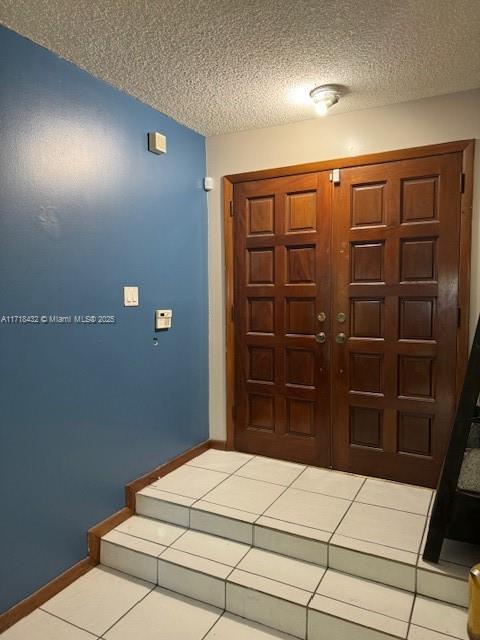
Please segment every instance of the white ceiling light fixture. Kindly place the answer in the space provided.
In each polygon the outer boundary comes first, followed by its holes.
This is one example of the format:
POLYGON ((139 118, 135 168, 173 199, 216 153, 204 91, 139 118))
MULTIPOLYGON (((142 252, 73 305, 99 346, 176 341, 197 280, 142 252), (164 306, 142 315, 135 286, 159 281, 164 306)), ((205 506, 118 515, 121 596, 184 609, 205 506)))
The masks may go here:
POLYGON ((339 101, 340 97, 338 86, 334 85, 322 85, 316 87, 310 92, 310 96, 314 103, 315 110, 319 116, 326 116, 329 109, 339 101))

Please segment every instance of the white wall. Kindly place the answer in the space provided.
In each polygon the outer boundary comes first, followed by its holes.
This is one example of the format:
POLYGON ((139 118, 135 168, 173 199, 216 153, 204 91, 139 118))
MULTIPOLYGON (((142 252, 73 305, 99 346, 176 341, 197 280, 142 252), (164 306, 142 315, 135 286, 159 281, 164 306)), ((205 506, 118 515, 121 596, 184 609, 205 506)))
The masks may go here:
MULTIPOLYGON (((374 109, 329 116, 283 126, 212 137, 207 139, 207 173, 215 179, 216 189, 208 195, 209 219, 210 397, 210 437, 214 439, 226 438, 225 349, 225 324, 224 269, 221 178, 228 174, 363 154, 472 138, 480 139, 480 90, 476 90, 374 109)), ((475 168, 471 303, 471 328, 475 326, 480 307, 479 281, 480 277, 480 230, 479 226, 480 188, 480 159, 475 168)), ((480 143, 475 151, 480 155, 480 143)))

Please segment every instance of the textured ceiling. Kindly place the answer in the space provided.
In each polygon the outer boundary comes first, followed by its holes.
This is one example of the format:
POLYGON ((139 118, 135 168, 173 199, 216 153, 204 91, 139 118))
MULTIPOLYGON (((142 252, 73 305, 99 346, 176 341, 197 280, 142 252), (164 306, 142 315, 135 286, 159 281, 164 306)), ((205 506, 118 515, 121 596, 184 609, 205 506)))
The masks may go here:
POLYGON ((322 83, 338 83, 348 87, 348 93, 330 113, 337 113, 480 87, 480 0, 468 0, 171 0, 0 0, 0 22, 192 128, 207 135, 275 125, 314 117, 311 105, 304 103, 309 88, 322 83))

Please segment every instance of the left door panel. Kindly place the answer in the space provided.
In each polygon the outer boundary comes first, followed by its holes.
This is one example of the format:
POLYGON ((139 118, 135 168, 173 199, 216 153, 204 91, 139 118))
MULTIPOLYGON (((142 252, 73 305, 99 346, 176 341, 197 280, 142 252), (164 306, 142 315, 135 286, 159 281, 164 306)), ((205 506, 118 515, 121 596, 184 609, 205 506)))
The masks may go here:
POLYGON ((234 236, 235 290, 234 295, 235 351, 235 445, 238 450, 323 466, 330 466, 330 281, 331 189, 327 171, 318 173, 238 183, 234 191, 234 236))

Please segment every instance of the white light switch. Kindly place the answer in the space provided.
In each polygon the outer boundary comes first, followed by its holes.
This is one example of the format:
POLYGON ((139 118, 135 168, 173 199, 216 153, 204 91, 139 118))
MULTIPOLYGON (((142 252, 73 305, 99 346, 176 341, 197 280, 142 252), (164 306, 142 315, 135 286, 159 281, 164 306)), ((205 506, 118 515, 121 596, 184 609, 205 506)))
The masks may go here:
POLYGON ((124 286, 124 306, 139 306, 139 290, 137 286, 124 286))

